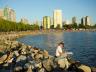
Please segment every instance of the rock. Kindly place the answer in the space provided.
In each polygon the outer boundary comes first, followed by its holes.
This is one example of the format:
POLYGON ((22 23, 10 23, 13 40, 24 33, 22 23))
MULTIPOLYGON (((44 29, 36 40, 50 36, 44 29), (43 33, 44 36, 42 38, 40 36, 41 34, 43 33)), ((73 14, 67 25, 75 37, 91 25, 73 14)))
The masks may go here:
POLYGON ((7 57, 8 58, 4 61, 7 62, 11 63, 13 59, 13 53, 12 52, 8 52, 7 57))
POLYGON ((20 66, 18 66, 14 68, 14 72, 20 72, 23 68, 20 66))
POLYGON ((35 65, 33 65, 37 68, 41 69, 42 67, 42 63, 40 62, 35 62, 35 65))
POLYGON ((7 54, 3 55, 0 59, 0 64, 1 64, 6 60, 7 56, 7 54))
POLYGON ((29 66, 31 66, 31 63, 27 63, 24 65, 24 69, 28 69, 29 66))
POLYGON ((49 56, 48 51, 44 50, 43 54, 44 58, 48 58, 49 56))
POLYGON ((91 68, 88 66, 83 65, 79 66, 79 69, 83 70, 85 72, 91 72, 91 68))
POLYGON ((19 54, 17 50, 15 52, 14 50, 14 55, 17 56, 19 56, 19 54))
POLYGON ((67 69, 69 66, 69 64, 66 58, 58 58, 57 63, 59 67, 63 69, 67 69))
POLYGON ((43 54, 39 54, 37 53, 34 57, 35 60, 43 59, 43 54))
POLYGON ((92 69, 92 72, 96 72, 96 68, 92 67, 94 68, 90 68, 92 69))
POLYGON ((39 52, 39 49, 35 48, 34 49, 33 53, 36 54, 39 52))
POLYGON ((18 41, 13 41, 12 40, 11 49, 17 48, 19 45, 18 41))
POLYGON ((32 69, 32 68, 33 67, 29 66, 27 71, 25 72, 33 72, 32 69))
POLYGON ((39 72, 46 72, 44 68, 42 68, 37 71, 39 72))
POLYGON ((17 56, 15 67, 19 67, 18 66, 22 67, 26 64, 27 60, 26 62, 26 56, 22 55, 21 54, 18 58, 17 56))
POLYGON ((27 46, 23 44, 21 47, 21 54, 26 54, 26 50, 27 46))
POLYGON ((25 61, 26 60, 26 56, 25 55, 21 55, 17 58, 16 62, 25 61))
POLYGON ((53 61, 51 59, 47 59, 43 61, 43 66, 46 70, 50 72, 52 69, 53 71, 53 61))

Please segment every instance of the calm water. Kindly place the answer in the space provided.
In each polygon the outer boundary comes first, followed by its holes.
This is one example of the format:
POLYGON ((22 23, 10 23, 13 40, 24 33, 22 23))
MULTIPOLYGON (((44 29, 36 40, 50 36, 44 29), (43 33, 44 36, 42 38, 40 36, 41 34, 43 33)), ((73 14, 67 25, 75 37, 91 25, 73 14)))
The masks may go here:
POLYGON ((65 50, 73 52, 72 58, 75 60, 81 61, 81 63, 91 66, 96 66, 96 32, 70 32, 54 33, 52 32, 48 34, 44 34, 36 35, 34 36, 30 35, 17 39, 19 41, 28 45, 32 45, 34 48, 34 46, 38 47, 42 49, 45 49, 49 51, 49 54, 54 55, 55 55, 55 51, 57 43, 61 42, 59 41, 64 41, 65 45, 65 50))

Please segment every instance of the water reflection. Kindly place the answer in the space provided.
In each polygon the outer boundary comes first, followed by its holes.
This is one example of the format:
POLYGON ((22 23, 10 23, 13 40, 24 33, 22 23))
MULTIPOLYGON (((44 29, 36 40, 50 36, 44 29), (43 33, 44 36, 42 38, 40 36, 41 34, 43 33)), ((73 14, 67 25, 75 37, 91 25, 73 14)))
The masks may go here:
POLYGON ((55 50, 58 43, 62 41, 64 41, 65 47, 65 48, 67 51, 71 51, 75 54, 71 57, 74 58, 76 60, 78 60, 85 64, 92 66, 96 66, 96 33, 94 32, 63 32, 65 33, 61 32, 60 33, 58 32, 55 33, 51 32, 46 34, 34 35, 36 36, 29 35, 25 37, 17 39, 17 40, 26 44, 38 47, 42 49, 44 49, 48 50, 50 54, 54 55, 55 54, 55 50), (94 60, 94 64, 93 62, 94 60))

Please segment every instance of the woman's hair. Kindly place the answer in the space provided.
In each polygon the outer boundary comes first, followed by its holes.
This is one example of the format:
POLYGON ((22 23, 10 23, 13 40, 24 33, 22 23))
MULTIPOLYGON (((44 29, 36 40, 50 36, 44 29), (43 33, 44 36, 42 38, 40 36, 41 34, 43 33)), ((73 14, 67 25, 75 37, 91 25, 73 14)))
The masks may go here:
POLYGON ((62 45, 64 48, 64 42, 61 42, 57 45, 62 45))

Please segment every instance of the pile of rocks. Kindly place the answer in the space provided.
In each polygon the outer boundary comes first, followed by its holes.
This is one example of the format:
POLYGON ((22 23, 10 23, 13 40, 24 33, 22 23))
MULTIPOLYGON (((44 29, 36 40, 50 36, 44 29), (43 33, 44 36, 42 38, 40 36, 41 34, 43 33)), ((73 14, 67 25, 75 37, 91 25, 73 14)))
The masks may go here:
MULTIPOLYGON (((9 71, 11 70, 12 72, 15 71, 13 72, 22 71, 33 72, 31 71, 35 72, 36 71, 40 72, 44 72, 46 68, 46 71, 51 71, 54 66, 53 62, 54 58, 53 56, 50 56, 46 50, 42 51, 39 49, 35 47, 34 48, 31 46, 27 46, 23 44, 16 41, 11 41, 11 43, 10 50, 9 48, 1 58, 0 56, 0 72, 2 71, 6 71, 10 70, 9 71)), ((8 45, 10 45, 10 42, 8 42, 8 45)))

